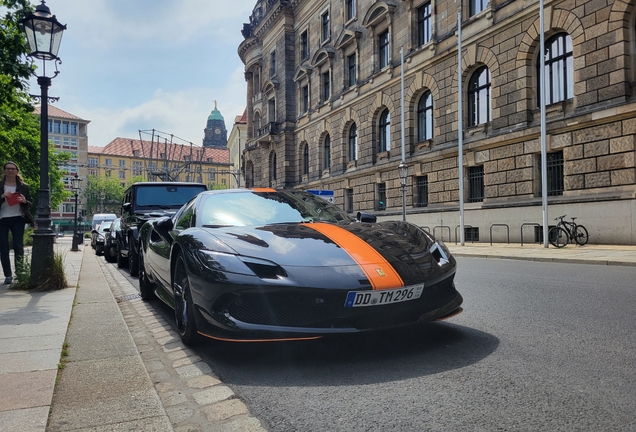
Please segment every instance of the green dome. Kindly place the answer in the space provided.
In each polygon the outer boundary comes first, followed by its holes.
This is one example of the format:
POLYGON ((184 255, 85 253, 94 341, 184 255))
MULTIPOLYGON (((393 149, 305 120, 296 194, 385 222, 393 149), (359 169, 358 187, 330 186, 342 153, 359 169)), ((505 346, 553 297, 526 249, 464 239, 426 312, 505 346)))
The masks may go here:
POLYGON ((216 100, 215 103, 215 107, 212 111, 208 118, 208 120, 219 120, 224 121, 224 117, 221 114, 216 105, 216 100))

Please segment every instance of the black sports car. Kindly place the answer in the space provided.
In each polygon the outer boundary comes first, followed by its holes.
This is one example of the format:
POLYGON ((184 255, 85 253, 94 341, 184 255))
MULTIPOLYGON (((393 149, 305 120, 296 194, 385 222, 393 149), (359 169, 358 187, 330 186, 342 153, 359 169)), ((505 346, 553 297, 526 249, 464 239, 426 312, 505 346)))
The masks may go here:
POLYGON ((156 295, 175 310, 177 327, 183 341, 190 344, 199 334, 215 339, 237 341, 311 339, 331 334, 350 333, 403 326, 451 317, 461 311, 462 298, 453 284, 457 264, 444 244, 416 225, 400 221, 377 222, 373 215, 358 213, 357 220, 324 199, 303 191, 264 189, 227 189, 200 193, 171 217, 163 217, 146 222, 141 229, 140 267, 139 276, 141 297, 147 300, 156 295))

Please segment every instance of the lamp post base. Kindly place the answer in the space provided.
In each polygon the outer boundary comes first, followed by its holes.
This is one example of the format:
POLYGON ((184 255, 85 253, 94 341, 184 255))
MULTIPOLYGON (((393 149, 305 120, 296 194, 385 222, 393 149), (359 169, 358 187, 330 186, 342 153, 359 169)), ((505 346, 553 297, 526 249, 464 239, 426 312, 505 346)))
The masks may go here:
POLYGON ((81 241, 80 239, 81 239, 80 235, 76 230, 73 234, 72 245, 71 251, 79 251, 79 249, 78 247, 81 241))
POLYGON ((54 246, 55 234, 51 232, 49 233, 38 233, 37 231, 32 235, 33 241, 31 264, 30 285, 37 287, 41 285, 50 277, 54 263, 54 246))

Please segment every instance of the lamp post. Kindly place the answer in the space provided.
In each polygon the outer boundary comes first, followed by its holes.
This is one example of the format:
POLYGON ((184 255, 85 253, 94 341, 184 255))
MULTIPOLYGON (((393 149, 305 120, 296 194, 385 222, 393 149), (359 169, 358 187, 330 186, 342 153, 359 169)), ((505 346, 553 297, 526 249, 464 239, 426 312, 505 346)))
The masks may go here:
POLYGON ((41 4, 37 6, 34 12, 30 14, 19 22, 21 29, 25 35, 29 45, 30 52, 27 56, 42 60, 42 75, 37 75, 37 81, 41 89, 40 100, 41 104, 40 153, 40 186, 38 194, 38 206, 35 222, 37 226, 33 234, 33 240, 30 284, 36 286, 42 285, 50 273, 48 270, 52 268, 54 259, 53 243, 55 235, 51 228, 49 176, 48 141, 48 89, 51 84, 51 79, 58 75, 57 64, 62 62, 57 56, 63 32, 67 26, 59 23, 43 0, 41 4), (55 71, 52 77, 46 77, 46 63, 49 59, 54 61, 55 71))
POLYGON ((80 188, 80 182, 83 180, 76 173, 72 181, 73 187, 75 194, 75 210, 74 227, 71 251, 79 251, 78 247, 80 240, 78 233, 78 192, 80 188))
POLYGON ((408 174, 408 167, 404 160, 398 166, 399 175, 401 183, 402 201, 402 213, 403 221, 406 221, 406 181, 408 174))

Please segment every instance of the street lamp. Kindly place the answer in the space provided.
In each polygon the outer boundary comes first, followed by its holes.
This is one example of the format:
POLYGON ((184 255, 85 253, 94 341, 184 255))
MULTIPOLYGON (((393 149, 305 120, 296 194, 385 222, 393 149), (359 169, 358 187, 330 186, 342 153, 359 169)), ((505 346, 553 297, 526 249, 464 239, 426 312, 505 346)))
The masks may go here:
POLYGON ((403 221, 406 221, 406 181, 408 174, 408 167, 403 159, 398 167, 399 175, 401 183, 402 199, 402 213, 403 221))
POLYGON ((34 72, 41 89, 40 101, 41 105, 40 174, 40 188, 38 194, 38 207, 35 221, 36 228, 33 234, 33 241, 30 284, 36 286, 41 285, 47 278, 53 265, 54 259, 53 243, 55 235, 51 228, 49 176, 48 141, 48 89, 51 84, 51 79, 58 75, 57 64, 62 62, 57 56, 63 32, 67 26, 59 23, 43 0, 41 4, 30 14, 19 22, 21 29, 25 35, 29 45, 30 52, 27 56, 42 60, 42 73, 40 77, 34 72), (46 77, 46 63, 49 59, 54 61, 55 71, 53 77, 46 77))
POLYGON ((72 186, 74 190, 75 194, 75 210, 74 227, 71 251, 79 251, 78 247, 80 240, 78 230, 78 192, 80 188, 80 182, 83 180, 76 173, 72 179, 72 186))

